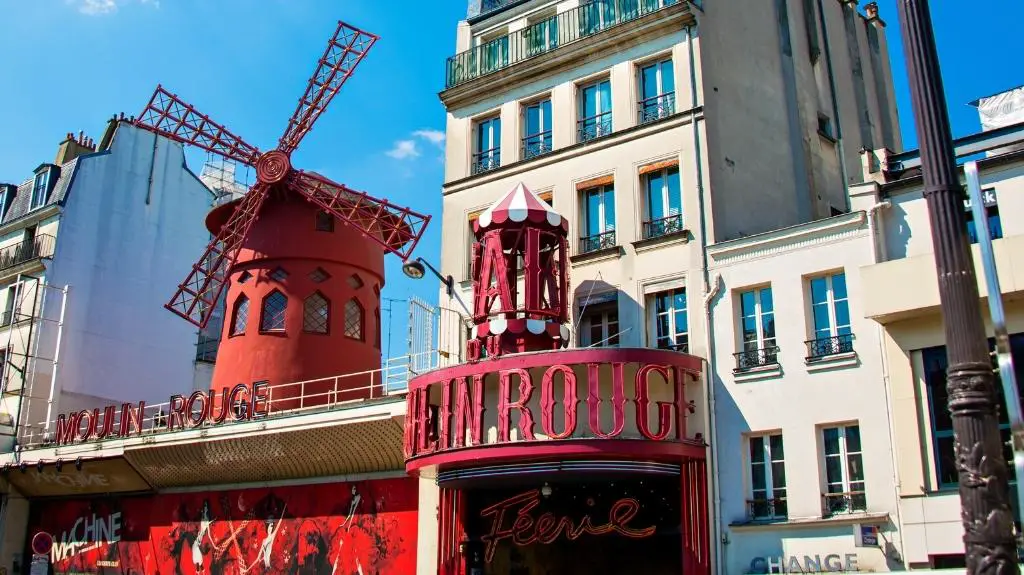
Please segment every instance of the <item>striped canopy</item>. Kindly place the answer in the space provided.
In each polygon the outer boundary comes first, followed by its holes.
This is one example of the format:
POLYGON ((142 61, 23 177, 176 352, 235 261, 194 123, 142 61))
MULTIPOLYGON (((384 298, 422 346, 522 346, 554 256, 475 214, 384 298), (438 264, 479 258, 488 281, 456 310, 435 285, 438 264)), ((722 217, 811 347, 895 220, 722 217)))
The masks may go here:
POLYGON ((508 223, 529 222, 554 228, 568 229, 566 220, 524 185, 522 181, 480 215, 476 223, 477 232, 508 223))

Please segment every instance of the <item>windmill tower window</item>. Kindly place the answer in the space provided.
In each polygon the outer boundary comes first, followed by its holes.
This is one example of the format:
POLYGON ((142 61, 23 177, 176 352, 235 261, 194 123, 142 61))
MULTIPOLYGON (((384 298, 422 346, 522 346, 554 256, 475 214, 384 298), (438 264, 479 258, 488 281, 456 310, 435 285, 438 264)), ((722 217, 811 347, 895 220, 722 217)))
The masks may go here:
POLYGON ((329 322, 330 304, 328 299, 319 292, 316 292, 304 301, 304 319, 303 330, 308 333, 327 334, 329 330, 329 322))
POLYGON ((249 298, 243 294, 237 298, 234 306, 230 331, 229 336, 243 335, 245 331, 247 323, 249 308, 249 298))
POLYGON ((287 307, 287 297, 282 293, 275 290, 268 295, 263 301, 260 327, 260 331, 283 331, 285 328, 285 314, 287 307))
POLYGON ((378 307, 375 311, 375 347, 379 350, 381 347, 381 323, 380 310, 378 307))
POLYGON ((238 284, 243 284, 250 280, 252 276, 249 271, 243 271, 239 276, 237 280, 238 284))
POLYGON ((322 269, 319 267, 309 274, 309 279, 315 283, 321 283, 325 281, 331 277, 329 273, 322 269))
POLYGON ((270 279, 271 279, 281 284, 288 276, 288 274, 283 268, 279 267, 272 271, 269 275, 270 279))
POLYGON ((345 306, 345 336, 352 339, 363 341, 364 337, 363 333, 364 319, 364 310, 361 304, 355 298, 347 302, 345 306))
POLYGON ((329 232, 334 232, 335 220, 333 215, 324 211, 320 211, 316 213, 315 226, 316 231, 329 232))
POLYGON ((361 279, 357 274, 353 274, 348 278, 347 282, 349 286, 353 289, 359 289, 363 287, 365 283, 361 279))

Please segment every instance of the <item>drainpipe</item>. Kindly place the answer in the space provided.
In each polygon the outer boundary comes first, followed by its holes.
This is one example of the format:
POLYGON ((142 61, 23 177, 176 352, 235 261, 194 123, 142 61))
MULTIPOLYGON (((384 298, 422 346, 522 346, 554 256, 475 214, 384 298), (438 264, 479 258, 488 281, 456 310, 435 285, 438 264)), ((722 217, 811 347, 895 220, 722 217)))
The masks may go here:
POLYGON ((845 201, 847 212, 851 209, 850 203, 848 174, 846 162, 842 128, 837 97, 837 92, 827 25, 824 13, 823 0, 817 0, 818 12, 824 47, 823 53, 826 61, 826 68, 829 84, 833 118, 835 124, 837 148, 845 201))

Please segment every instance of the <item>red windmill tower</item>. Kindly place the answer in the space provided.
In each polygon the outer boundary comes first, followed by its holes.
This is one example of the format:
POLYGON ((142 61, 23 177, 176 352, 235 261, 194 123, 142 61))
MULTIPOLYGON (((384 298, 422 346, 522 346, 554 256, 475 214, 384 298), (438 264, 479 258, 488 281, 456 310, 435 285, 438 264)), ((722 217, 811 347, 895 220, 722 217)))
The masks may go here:
MULTIPOLYGON (((189 144, 256 169, 257 181, 243 197, 211 210, 205 221, 214 238, 166 307, 203 329, 226 288, 226 315, 212 383, 213 393, 225 393, 237 385, 265 381, 274 386, 378 369, 380 365, 380 291, 384 283, 384 254, 390 251, 407 260, 421 237, 430 217, 353 190, 314 173, 294 169, 289 158, 378 38, 340 21, 275 149, 263 153, 159 85, 135 125, 184 144, 189 144)), ((336 382, 329 380, 311 386, 277 387, 271 392, 274 410, 298 406, 298 402, 280 400, 303 395, 308 406, 310 393, 326 393, 313 403, 367 396, 371 390, 329 395, 336 382)), ((344 390, 369 385, 369 377, 341 379, 344 390)))

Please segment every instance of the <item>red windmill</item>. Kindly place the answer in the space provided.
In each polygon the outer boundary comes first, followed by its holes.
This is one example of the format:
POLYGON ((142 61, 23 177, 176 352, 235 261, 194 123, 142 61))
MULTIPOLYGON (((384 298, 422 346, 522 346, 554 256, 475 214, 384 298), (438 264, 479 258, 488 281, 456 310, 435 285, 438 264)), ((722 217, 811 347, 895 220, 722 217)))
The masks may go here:
MULTIPOLYGON (((210 211, 205 224, 215 237, 166 307, 203 329, 227 286, 227 311, 212 384, 213 390, 223 392, 238 385, 262 381, 275 385, 377 369, 380 365, 379 294, 384 282, 383 255, 389 251, 407 259, 422 236, 430 217, 350 189, 314 173, 294 169, 289 158, 378 38, 340 21, 274 151, 262 152, 160 86, 134 125, 185 144, 189 144, 255 168, 258 180, 244 196, 210 211)), ((310 396, 311 388, 274 389, 274 409, 287 407, 282 397, 310 396)), ((345 380, 344 388, 366 385, 367 381, 345 380)))

